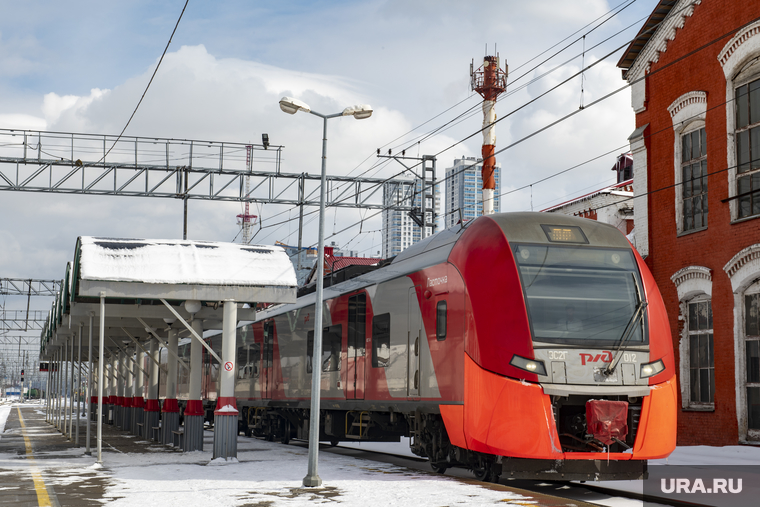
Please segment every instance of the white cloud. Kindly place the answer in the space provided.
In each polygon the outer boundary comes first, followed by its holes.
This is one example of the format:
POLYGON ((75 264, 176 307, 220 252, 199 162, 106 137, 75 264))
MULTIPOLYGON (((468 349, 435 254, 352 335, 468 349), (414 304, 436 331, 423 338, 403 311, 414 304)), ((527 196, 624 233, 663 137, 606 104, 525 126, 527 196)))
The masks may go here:
POLYGON ((28 114, 0 114, 0 124, 3 128, 25 130, 23 129, 34 130, 45 130, 47 123, 45 119, 28 114))
MULTIPOLYGON (((334 118, 328 121, 328 170, 333 174, 360 174, 378 161, 373 152, 387 143, 397 151, 406 146, 410 155, 438 154, 438 178, 455 157, 479 155, 482 135, 457 143, 481 128, 482 116, 476 97, 440 114, 470 94, 468 67, 495 44, 515 76, 531 68, 513 69, 611 8, 602 0, 527 2, 379 1, 307 5, 300 8, 221 3, 212 9, 188 10, 155 79, 125 135, 258 143, 265 132, 273 145, 284 145, 282 171, 319 173, 323 123, 317 117, 301 113, 291 116, 281 112, 277 103, 284 94, 297 97, 321 113, 335 113, 352 104, 369 103, 376 109, 371 119, 334 118), (450 122, 442 131, 416 144, 423 135, 450 122), (417 131, 396 141, 400 135, 430 120, 417 131), (454 119, 472 106, 473 112, 454 119)), ((12 6, 30 36, 6 35, 14 26, 0 19, 0 51, 13 45, 16 60, 0 56, 0 128, 33 128, 67 132, 119 134, 144 91, 168 35, 178 14, 163 6, 108 6, 108 15, 101 16, 93 44, 74 44, 57 33, 54 39, 44 38, 51 28, 65 25, 72 34, 94 25, 84 6, 74 2, 64 9, 49 3, 55 13, 30 26, 26 4, 12 6), (139 17, 154 20, 144 31, 131 32, 139 17)), ((0 213, 22 219, 5 222, 0 231, 13 247, 0 258, 0 273, 14 272, 24 276, 59 277, 79 235, 174 238, 182 236, 182 202, 178 200, 15 194, 5 194, 0 202, 0 213)), ((626 91, 497 156, 504 170, 504 190, 530 183, 624 144, 634 124, 626 91)), ((579 107, 580 83, 576 80, 498 123, 498 149, 518 140, 579 107)), ((240 203, 189 202, 189 238, 230 241, 238 232, 234 216, 242 211, 240 203)), ((614 156, 533 188, 534 206, 562 199, 581 188, 610 180, 614 156)), ((498 102, 497 115, 503 117, 580 68, 579 58, 566 68, 498 102)), ((613 61, 602 63, 586 74, 585 104, 624 84, 613 61)), ((626 20, 614 19, 586 41, 590 45, 651 10, 656 0, 648 0, 625 11, 626 20)), ((354 209, 327 213, 327 234, 358 221, 365 213, 354 209)), ((254 241, 295 240, 296 222, 262 230, 254 241)), ((503 210, 530 209, 531 192, 523 191, 503 198, 503 210)), ((349 246, 372 253, 379 250, 379 233, 363 234, 349 246)), ((366 174, 388 177, 404 169, 393 161, 366 174)), ((304 243, 316 241, 316 215, 307 215, 304 243)), ((287 208, 267 205, 254 211, 267 221, 287 208)), ((359 233, 356 227, 334 239, 343 245, 359 233)), ((364 232, 381 228, 377 217, 361 226, 364 232)), ((578 44, 559 57, 558 62, 581 50, 578 44)), ((603 50, 586 54, 586 65, 603 50)))
POLYGON ((90 107, 92 103, 103 98, 109 91, 95 88, 91 90, 88 96, 80 97, 72 95, 60 96, 52 92, 45 95, 43 100, 42 111, 47 124, 54 126, 59 123, 64 123, 75 132, 86 132, 90 130, 91 124, 86 121, 86 110, 90 107), (65 115, 64 119, 60 118, 65 115))

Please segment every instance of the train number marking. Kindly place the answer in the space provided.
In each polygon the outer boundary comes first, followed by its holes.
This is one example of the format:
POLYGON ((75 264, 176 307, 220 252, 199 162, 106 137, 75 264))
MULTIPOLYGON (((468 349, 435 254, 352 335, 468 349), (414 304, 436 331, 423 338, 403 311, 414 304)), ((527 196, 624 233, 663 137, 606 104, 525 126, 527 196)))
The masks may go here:
POLYGON ((233 370, 234 366, 233 362, 229 361, 225 363, 224 367, 227 372, 228 370, 228 372, 233 370))
POLYGON ((563 361, 566 360, 567 352, 568 351, 554 351, 550 350, 546 352, 550 360, 559 360, 563 361))
POLYGON ((601 361, 601 362, 608 363, 612 361, 612 353, 609 351, 603 351, 602 353, 594 355, 586 353, 580 353, 579 355, 581 359, 582 365, 586 365, 586 363, 593 363, 601 361))
POLYGON ((629 363, 635 363, 636 361, 636 354, 634 353, 624 353, 623 356, 623 361, 629 363))
POLYGON ((445 284, 447 283, 447 275, 444 276, 435 278, 427 278, 427 287, 434 287, 438 285, 445 284))

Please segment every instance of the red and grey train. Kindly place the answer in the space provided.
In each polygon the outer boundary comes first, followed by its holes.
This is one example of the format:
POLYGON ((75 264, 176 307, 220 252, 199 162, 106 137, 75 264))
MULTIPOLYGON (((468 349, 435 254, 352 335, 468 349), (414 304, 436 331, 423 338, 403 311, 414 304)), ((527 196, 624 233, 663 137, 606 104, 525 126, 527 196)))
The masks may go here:
MULTIPOLYGON (((644 478, 647 460, 665 457, 675 449, 676 417, 676 378, 670 330, 663 302, 649 269, 624 236, 615 227, 585 219, 546 213, 509 213, 486 216, 429 237, 377 266, 352 266, 325 278, 323 351, 317 359, 312 356, 315 294, 303 288, 296 303, 271 307, 257 312, 257 321, 238 327, 236 392, 241 432, 283 441, 308 438, 312 367, 321 368, 321 439, 335 444, 345 441, 395 441, 408 436, 413 453, 430 459, 433 469, 442 473, 449 467, 468 467, 481 479, 496 479, 500 476, 562 480, 603 480, 644 478)), ((205 363, 204 395, 212 404, 215 399, 217 364, 205 363)), ((221 336, 209 338, 213 348, 220 348, 221 336)))

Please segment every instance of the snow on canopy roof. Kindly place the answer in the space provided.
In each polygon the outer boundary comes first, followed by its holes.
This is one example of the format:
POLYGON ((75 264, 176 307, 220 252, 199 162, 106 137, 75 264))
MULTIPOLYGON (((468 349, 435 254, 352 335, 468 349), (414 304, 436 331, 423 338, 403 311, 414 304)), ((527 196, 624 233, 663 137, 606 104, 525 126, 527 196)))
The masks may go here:
POLYGON ((139 282, 146 284, 180 284, 201 285, 297 287, 297 282, 293 266, 284 250, 275 246, 247 245, 217 242, 173 240, 121 239, 87 237, 80 237, 80 272, 79 279, 97 281, 139 282))

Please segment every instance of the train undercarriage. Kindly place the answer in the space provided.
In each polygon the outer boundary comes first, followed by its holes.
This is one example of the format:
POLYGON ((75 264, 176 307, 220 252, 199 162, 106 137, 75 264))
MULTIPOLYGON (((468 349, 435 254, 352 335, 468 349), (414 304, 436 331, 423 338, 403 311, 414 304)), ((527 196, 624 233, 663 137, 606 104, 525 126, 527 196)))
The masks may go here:
MULTIPOLYGON (((561 481, 636 480, 646 478, 646 462, 637 460, 626 461, 588 460, 553 460, 506 457, 472 451, 451 444, 441 415, 431 410, 427 412, 419 410, 413 412, 358 410, 327 410, 321 410, 320 431, 320 441, 326 441, 335 446, 342 442, 399 442, 402 437, 409 437, 411 453, 429 459, 433 471, 443 474, 450 468, 462 468, 470 470, 477 479, 488 482, 497 482, 503 476, 511 478, 561 481)), ((239 432, 251 436, 288 444, 291 439, 308 440, 309 424, 309 409, 284 405, 280 406, 240 406, 239 432)))

